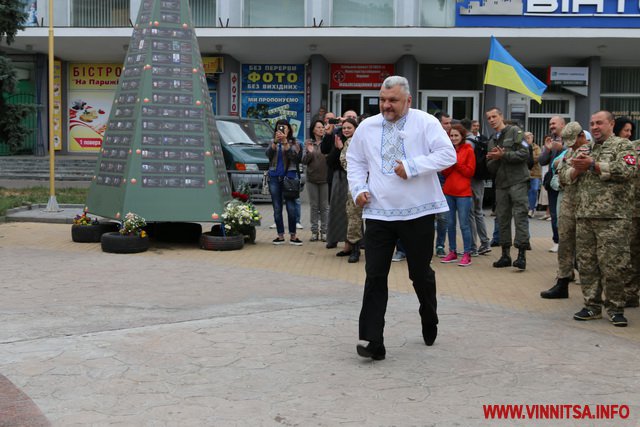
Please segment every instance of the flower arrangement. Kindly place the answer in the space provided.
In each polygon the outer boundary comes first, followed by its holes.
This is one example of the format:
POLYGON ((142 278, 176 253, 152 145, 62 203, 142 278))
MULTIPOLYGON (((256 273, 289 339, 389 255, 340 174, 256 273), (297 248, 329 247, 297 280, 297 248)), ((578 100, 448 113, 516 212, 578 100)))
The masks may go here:
POLYGON ((253 226, 261 220, 261 215, 255 206, 249 202, 245 202, 238 198, 233 199, 235 200, 228 202, 222 215, 224 233, 230 236, 247 234, 247 229, 252 226, 253 226))
POLYGON ((119 232, 123 235, 134 236, 138 236, 142 238, 146 237, 147 233, 142 229, 147 225, 146 220, 142 217, 134 213, 129 212, 125 216, 124 220, 121 222, 119 232))
POLYGON ((73 222, 74 225, 84 225, 82 226, 91 225, 96 225, 99 223, 97 219, 98 218, 92 218, 87 215, 84 211, 81 215, 79 214, 74 217, 73 222))
POLYGON ((241 182, 237 187, 237 191, 232 192, 232 197, 243 202, 250 202, 251 200, 251 190, 249 184, 245 182, 241 182))

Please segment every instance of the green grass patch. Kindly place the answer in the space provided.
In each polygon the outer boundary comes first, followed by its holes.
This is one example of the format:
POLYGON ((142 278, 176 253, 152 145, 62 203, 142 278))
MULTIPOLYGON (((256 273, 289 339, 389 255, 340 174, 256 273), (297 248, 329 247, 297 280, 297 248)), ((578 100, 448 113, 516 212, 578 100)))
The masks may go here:
MULTIPOLYGON (((35 187, 20 189, 9 189, 0 187, 0 216, 5 216, 7 209, 18 207, 30 204, 47 204, 49 200, 49 187, 35 187)), ((56 190, 56 199, 59 204, 84 204, 87 198, 88 188, 62 188, 56 190)))

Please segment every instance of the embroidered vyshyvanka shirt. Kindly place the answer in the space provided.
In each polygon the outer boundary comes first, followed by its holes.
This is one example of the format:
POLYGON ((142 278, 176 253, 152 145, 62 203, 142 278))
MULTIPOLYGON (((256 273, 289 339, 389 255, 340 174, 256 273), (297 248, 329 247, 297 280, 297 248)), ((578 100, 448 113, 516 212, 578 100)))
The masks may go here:
POLYGON ((410 109, 406 115, 394 123, 387 122, 381 114, 368 118, 360 124, 352 138, 347 155, 347 174, 351 193, 354 201, 361 192, 370 192, 370 202, 363 208, 363 218, 393 221, 414 219, 425 215, 449 211, 436 173, 456 163, 456 152, 448 136, 436 118, 420 110, 410 109), (393 172, 397 160, 401 160, 408 177, 406 181, 393 172))

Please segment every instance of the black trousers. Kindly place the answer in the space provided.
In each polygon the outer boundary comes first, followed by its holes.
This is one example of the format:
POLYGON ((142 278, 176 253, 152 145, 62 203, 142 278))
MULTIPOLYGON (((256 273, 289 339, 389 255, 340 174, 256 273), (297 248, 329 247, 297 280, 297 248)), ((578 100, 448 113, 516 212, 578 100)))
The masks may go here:
POLYGON ((404 221, 387 221, 367 219, 365 231, 366 249, 366 277, 362 307, 359 320, 359 339, 374 342, 383 343, 383 334, 388 296, 388 275, 397 239, 401 241, 405 251, 409 272, 409 276, 419 301, 419 312, 423 326, 438 324, 435 274, 430 265, 434 244, 434 215, 428 215, 416 219, 404 221))

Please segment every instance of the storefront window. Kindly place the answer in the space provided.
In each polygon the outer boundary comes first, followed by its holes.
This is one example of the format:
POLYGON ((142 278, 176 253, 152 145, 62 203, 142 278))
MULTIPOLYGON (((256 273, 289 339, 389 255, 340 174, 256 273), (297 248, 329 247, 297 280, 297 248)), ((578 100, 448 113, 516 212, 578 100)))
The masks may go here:
POLYGON ((244 25, 247 27, 304 27, 304 0, 244 0, 244 25))
POLYGON ((76 27, 126 27, 130 26, 130 0, 71 0, 71 26, 76 27))
POLYGON ((456 4, 456 0, 420 0, 420 25, 424 27, 453 27, 455 24, 456 4))
POLYGON ((394 26, 394 17, 393 0, 334 0, 332 12, 332 26, 360 26, 389 27, 394 26))
POLYGON ((636 134, 630 138, 635 139, 639 138, 640 118, 640 68, 626 67, 628 68, 603 68, 601 80, 601 109, 611 111, 615 117, 624 116, 629 118, 635 122, 636 134))
POLYGON ((216 0, 189 0, 193 25, 196 27, 216 27, 216 0))

